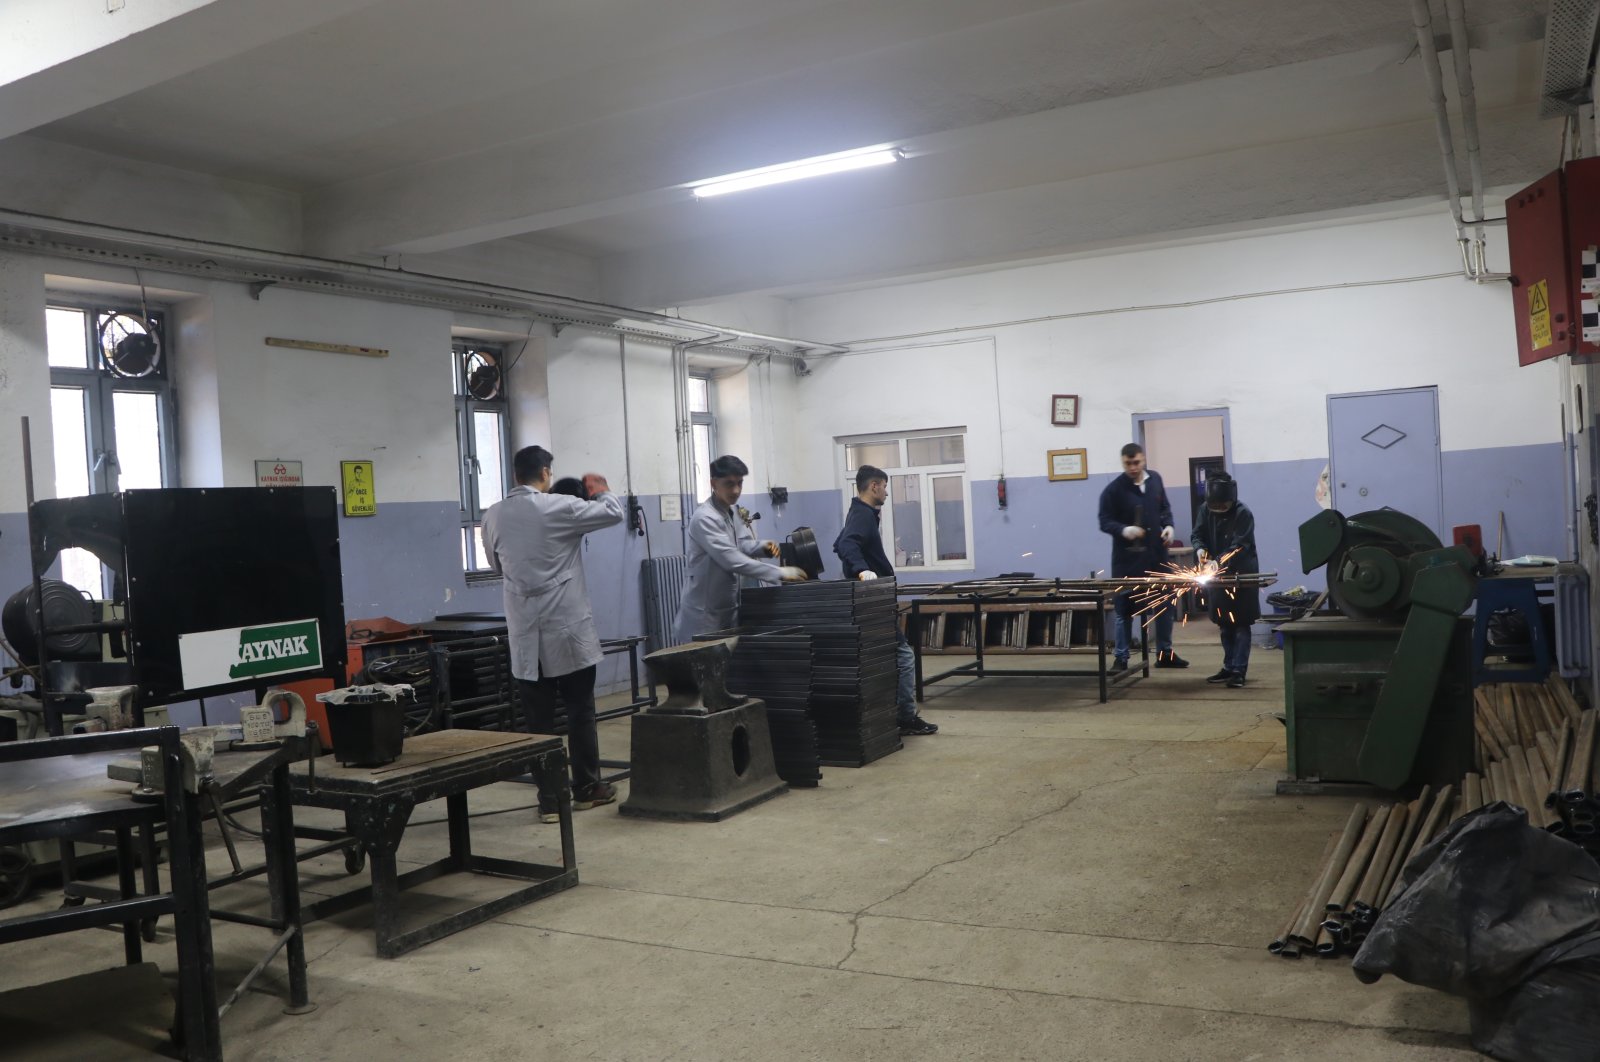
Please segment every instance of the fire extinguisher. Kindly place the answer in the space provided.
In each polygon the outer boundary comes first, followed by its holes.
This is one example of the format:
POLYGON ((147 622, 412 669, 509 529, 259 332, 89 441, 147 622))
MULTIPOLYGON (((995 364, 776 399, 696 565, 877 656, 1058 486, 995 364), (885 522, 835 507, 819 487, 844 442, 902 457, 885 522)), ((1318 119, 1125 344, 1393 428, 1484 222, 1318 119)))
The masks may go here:
POLYGON ((997 493, 998 507, 1001 511, 1007 509, 1008 502, 1007 497, 1007 489, 1005 477, 1001 474, 997 483, 997 493))

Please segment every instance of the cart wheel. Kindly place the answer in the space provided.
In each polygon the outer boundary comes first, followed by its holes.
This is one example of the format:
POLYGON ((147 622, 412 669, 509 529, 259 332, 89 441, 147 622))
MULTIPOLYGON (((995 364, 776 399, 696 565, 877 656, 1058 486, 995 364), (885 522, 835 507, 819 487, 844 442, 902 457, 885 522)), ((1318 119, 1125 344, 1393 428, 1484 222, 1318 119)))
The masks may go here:
POLYGON ((360 873, 366 865, 366 854, 364 849, 360 847, 345 848, 345 866, 347 874, 352 875, 360 873))
POLYGON ((0 848, 0 908, 8 907, 23 900, 31 890, 33 869, 31 860, 24 849, 13 847, 0 848))

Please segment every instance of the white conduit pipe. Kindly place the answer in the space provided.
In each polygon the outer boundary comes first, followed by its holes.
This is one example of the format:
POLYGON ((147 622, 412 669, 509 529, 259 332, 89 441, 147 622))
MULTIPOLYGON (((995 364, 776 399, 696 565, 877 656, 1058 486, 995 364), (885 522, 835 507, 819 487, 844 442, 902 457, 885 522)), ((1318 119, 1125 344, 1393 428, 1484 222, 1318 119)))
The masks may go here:
POLYGON ((1444 164, 1450 210, 1455 224, 1465 272, 1470 277, 1476 274, 1461 211, 1461 195, 1451 131, 1438 56, 1434 41, 1429 0, 1412 0, 1413 18, 1421 60, 1435 114, 1436 131, 1444 164))
POLYGON ((1480 248, 1484 240, 1483 220, 1484 215, 1483 178, 1474 84, 1471 69, 1469 36, 1465 17, 1464 0, 1445 0, 1450 28, 1452 57, 1456 77, 1463 124, 1463 137, 1468 161, 1475 235, 1480 248))

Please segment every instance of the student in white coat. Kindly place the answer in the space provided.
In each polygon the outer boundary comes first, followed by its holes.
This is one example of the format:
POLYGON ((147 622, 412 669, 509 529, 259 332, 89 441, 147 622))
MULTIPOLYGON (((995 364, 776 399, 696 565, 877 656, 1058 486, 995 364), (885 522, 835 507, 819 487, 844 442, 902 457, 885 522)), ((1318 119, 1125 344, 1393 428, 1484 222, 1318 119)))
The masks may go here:
MULTIPOLYGON (((531 732, 552 733, 558 691, 566 706, 574 808, 580 810, 611 803, 616 799, 615 788, 600 780, 594 694, 597 664, 603 659, 580 553, 585 534, 623 522, 624 507, 600 474, 586 474, 582 482, 591 500, 551 492, 553 454, 539 446, 529 446, 514 454, 513 469, 517 484, 504 499, 486 511, 482 527, 484 548, 492 566, 502 575, 511 664, 531 732)), ((556 795, 540 793, 541 820, 557 821, 556 795)))
POLYGON ((689 522, 686 581, 674 627, 676 641, 680 644, 692 641, 696 635, 730 628, 737 624, 738 586, 741 575, 766 583, 805 581, 806 576, 802 568, 773 566, 757 557, 776 557, 779 551, 775 542, 757 540, 735 513, 748 467, 737 456, 725 455, 714 460, 710 467, 711 496, 697 507, 689 522))

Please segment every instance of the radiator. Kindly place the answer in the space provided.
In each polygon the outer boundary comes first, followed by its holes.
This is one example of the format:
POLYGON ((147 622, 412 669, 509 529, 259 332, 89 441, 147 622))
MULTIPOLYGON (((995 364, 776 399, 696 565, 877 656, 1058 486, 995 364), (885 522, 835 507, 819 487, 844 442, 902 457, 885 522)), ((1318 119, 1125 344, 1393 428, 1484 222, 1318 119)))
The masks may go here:
POLYGON ((1591 635, 1588 572, 1575 565, 1560 565, 1554 578, 1555 652, 1561 678, 1575 678, 1588 675, 1591 667, 1591 635))
POLYGON ((674 644, 673 627, 678 611, 686 575, 687 558, 681 554, 643 560, 641 567, 642 594, 646 633, 647 653, 674 644))

